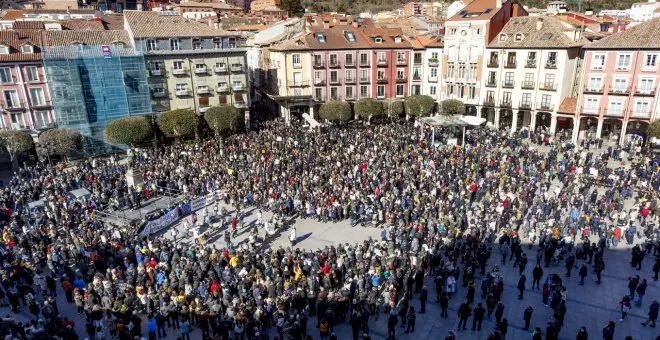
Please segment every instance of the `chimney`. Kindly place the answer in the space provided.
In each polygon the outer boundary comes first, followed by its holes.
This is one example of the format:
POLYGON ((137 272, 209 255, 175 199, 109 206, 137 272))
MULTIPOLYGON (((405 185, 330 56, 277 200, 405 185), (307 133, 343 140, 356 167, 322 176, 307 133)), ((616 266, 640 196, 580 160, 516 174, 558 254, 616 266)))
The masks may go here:
POLYGON ((502 1, 504 0, 496 0, 496 8, 499 9, 502 7, 502 1))
POLYGON ((538 31, 542 29, 543 25, 543 18, 538 18, 536 24, 536 30, 538 31))

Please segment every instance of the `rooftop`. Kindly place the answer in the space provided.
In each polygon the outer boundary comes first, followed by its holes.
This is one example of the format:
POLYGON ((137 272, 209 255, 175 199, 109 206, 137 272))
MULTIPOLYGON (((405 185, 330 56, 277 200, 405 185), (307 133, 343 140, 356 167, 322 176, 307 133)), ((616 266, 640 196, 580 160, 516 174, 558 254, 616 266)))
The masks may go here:
MULTIPOLYGON (((474 0, 468 4, 460 11, 446 21, 461 21, 484 20, 490 20, 499 10, 497 7, 497 0, 474 0)), ((502 0, 503 3, 513 0, 502 0)))
POLYGON ((83 31, 67 30, 69 31, 43 31, 43 42, 44 46, 63 46, 75 44, 90 45, 94 46, 99 45, 107 45, 120 43, 126 45, 131 45, 131 41, 127 32, 122 30, 104 31, 85 30, 83 31))
POLYGON ((236 35, 226 31, 217 29, 192 19, 184 18, 178 15, 160 15, 156 12, 128 11, 124 11, 125 18, 133 34, 134 38, 138 39, 145 38, 160 38, 183 37, 207 37, 230 36, 236 35))
POLYGON ((21 30, 19 31, 3 30, 0 33, 0 44, 9 47, 9 54, 0 54, 0 61, 37 61, 42 59, 41 48, 42 42, 41 31, 37 30, 21 30), (21 52, 21 46, 25 45, 33 45, 33 53, 25 53, 21 52))
POLYGON ((514 17, 504 26, 499 35, 494 38, 488 45, 488 48, 566 48, 579 47, 584 45, 588 42, 579 35, 576 41, 576 32, 574 27, 553 17, 526 17, 514 17))
POLYGON ((641 23, 623 31, 603 38, 585 46, 588 49, 660 49, 660 18, 656 18, 649 21, 641 23))

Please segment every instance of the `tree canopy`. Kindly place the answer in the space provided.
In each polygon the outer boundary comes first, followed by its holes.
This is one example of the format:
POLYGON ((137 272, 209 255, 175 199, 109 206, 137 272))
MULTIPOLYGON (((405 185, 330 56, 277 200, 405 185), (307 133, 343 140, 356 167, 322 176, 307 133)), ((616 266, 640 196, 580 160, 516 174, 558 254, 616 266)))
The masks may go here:
POLYGON ((171 137, 180 138, 194 135, 197 128, 197 115, 193 110, 187 109, 175 109, 177 110, 168 111, 164 113, 156 120, 159 127, 167 136, 171 137))
POLYGON ((432 114, 434 110, 435 106, 435 101, 432 97, 425 95, 414 95, 406 98, 404 104, 406 114, 410 116, 415 116, 419 117, 428 116, 432 114))
POLYGON ((349 121, 352 117, 352 112, 350 104, 346 102, 340 101, 329 101, 322 104, 319 110, 319 117, 326 120, 333 121, 349 121))
POLYGON ((0 145, 10 156, 12 164, 15 168, 17 167, 16 158, 20 153, 26 152, 32 149, 34 145, 34 141, 32 137, 27 133, 23 131, 0 131, 0 145))
POLYGON ((106 126, 104 132, 105 138, 112 143, 119 144, 125 144, 131 146, 148 140, 153 137, 154 131, 151 119, 145 116, 130 116, 111 121, 106 126))
POLYGON ((50 155, 54 155, 67 156, 73 152, 81 150, 83 146, 83 138, 79 131, 68 128, 57 128, 45 131, 39 135, 38 140, 39 144, 42 145, 42 151, 50 155))
POLYGON ((221 104, 217 106, 209 108, 204 114, 204 118, 211 129, 218 133, 226 131, 236 131, 243 125, 244 117, 238 109, 231 105, 225 104, 221 104))
POLYGON ((441 113, 444 115, 464 115, 465 113, 465 104, 461 101, 457 99, 448 99, 441 102, 441 113))
POLYGON ((370 98, 364 98, 357 101, 354 107, 354 110, 357 116, 361 118, 368 118, 383 115, 384 113, 384 109, 382 104, 374 99, 370 98))
POLYGON ((660 139, 660 119, 657 119, 649 124, 647 128, 647 131, 648 137, 654 137, 660 139))

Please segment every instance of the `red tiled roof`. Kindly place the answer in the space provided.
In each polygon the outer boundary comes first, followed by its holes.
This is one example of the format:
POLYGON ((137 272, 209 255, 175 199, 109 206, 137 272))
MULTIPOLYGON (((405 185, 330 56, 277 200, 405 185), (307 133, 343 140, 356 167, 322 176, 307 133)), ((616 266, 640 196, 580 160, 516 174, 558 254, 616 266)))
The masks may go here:
POLYGON ((41 21, 15 21, 12 25, 12 29, 17 30, 31 29, 38 30, 43 30, 44 28, 44 23, 41 21))
POLYGON ((565 97, 559 106, 558 111, 560 113, 574 114, 576 113, 577 103, 577 97, 565 97))
POLYGON ((9 47, 9 54, 0 54, 0 62, 7 61, 37 61, 42 60, 41 49, 42 44, 41 31, 37 30, 22 30, 18 31, 12 30, 2 30, 0 33, 0 44, 9 47), (28 44, 32 45, 33 47, 33 53, 21 53, 21 46, 28 44))
POLYGON ((2 16, 2 20, 6 20, 13 21, 17 19, 24 18, 26 11, 24 10, 6 10, 5 14, 2 16))

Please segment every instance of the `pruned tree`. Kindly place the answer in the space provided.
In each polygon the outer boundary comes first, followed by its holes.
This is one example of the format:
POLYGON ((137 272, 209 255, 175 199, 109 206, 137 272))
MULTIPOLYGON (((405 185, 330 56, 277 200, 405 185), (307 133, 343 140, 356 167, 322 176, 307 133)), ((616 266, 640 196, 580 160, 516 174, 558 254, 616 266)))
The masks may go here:
POLYGON ((319 112, 319 118, 335 122, 342 121, 349 121, 352 117, 352 112, 350 104, 346 102, 340 101, 328 101, 321 105, 319 112))
POLYGON ((406 98, 404 104, 406 114, 409 116, 423 117, 431 115, 433 113, 435 106, 435 101, 432 97, 425 95, 414 95, 406 98))
POLYGON ((124 144, 132 147, 139 143, 146 141, 153 137, 154 133, 154 129, 150 118, 145 116, 132 116, 122 118, 109 122, 104 129, 105 138, 112 143, 119 144, 124 144))
POLYGON ((48 155, 57 155, 65 157, 76 151, 82 150, 83 144, 83 137, 80 132, 69 128, 57 128, 45 131, 38 136, 38 141, 41 146, 42 152, 44 152, 48 155))
POLYGON ((244 117, 242 113, 232 105, 224 104, 219 105, 208 109, 204 114, 204 118, 210 128, 218 135, 221 133, 228 131, 235 131, 244 125, 244 117))
POLYGON ((13 169, 18 169, 18 156, 22 153, 26 152, 30 150, 34 147, 34 141, 32 136, 27 133, 23 131, 0 131, 0 144, 5 151, 9 154, 13 169))
POLYGON ((383 109, 385 114, 392 117, 395 116, 400 116, 404 114, 404 106, 403 101, 399 100, 395 100, 397 101, 382 101, 383 109))
POLYGON ((455 99, 446 99, 440 103, 441 111, 442 115, 464 115, 466 110, 465 105, 462 101, 455 99))
POLYGON ((164 112, 157 120, 158 127, 169 137, 182 138, 194 135, 197 130, 198 122, 196 113, 192 110, 188 109, 178 109, 170 111, 164 112))
POLYGON ((365 119, 370 120, 371 118, 376 116, 380 116, 384 114, 384 110, 383 105, 379 102, 373 99, 369 98, 364 98, 357 101, 354 107, 355 114, 359 117, 365 119))

